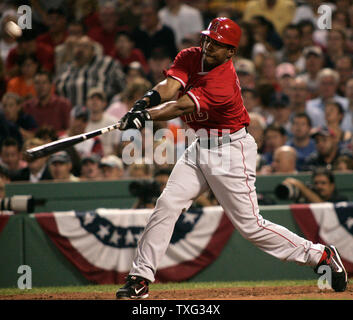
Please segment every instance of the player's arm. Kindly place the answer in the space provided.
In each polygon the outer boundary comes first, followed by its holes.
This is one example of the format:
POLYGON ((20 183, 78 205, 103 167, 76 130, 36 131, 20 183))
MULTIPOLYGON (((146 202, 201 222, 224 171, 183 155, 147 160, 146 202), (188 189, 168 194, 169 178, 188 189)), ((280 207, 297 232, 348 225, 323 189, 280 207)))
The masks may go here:
POLYGON ((145 122, 153 120, 160 121, 165 121, 170 120, 183 115, 193 112, 196 108, 194 101, 187 95, 184 95, 175 101, 169 101, 161 104, 157 106, 151 108, 147 110, 143 110, 131 112, 131 110, 121 121, 120 128, 121 130, 134 129, 141 129, 145 126, 145 122))
POLYGON ((166 101, 170 101, 177 93, 181 86, 180 82, 171 77, 167 77, 167 78, 160 82, 156 85, 150 90, 145 93, 145 94, 140 100, 136 101, 131 111, 139 111, 159 105, 166 101))
POLYGON ((151 120, 164 121, 170 120, 181 116, 190 113, 194 112, 195 108, 195 103, 188 95, 184 95, 175 101, 170 101, 163 103, 157 106, 147 110, 151 118, 151 120))

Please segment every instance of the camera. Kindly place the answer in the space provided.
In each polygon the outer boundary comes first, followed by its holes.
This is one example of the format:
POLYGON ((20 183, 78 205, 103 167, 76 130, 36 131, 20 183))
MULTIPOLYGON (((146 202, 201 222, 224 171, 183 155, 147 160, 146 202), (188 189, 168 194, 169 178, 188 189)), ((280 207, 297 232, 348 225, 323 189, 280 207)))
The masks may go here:
POLYGON ((43 205, 46 201, 42 199, 35 199, 30 195, 15 195, 17 196, 7 197, 0 199, 0 212, 3 211, 9 211, 20 212, 33 213, 36 205, 43 205))
POLYGON ((134 181, 130 183, 129 187, 129 191, 131 195, 137 197, 145 203, 150 203, 154 202, 154 198, 156 198, 160 196, 161 190, 160 185, 157 181, 153 180, 143 180, 141 181, 134 181))
POLYGON ((290 184, 278 184, 274 191, 276 196, 276 197, 282 200, 298 200, 301 194, 299 189, 295 186, 290 184))

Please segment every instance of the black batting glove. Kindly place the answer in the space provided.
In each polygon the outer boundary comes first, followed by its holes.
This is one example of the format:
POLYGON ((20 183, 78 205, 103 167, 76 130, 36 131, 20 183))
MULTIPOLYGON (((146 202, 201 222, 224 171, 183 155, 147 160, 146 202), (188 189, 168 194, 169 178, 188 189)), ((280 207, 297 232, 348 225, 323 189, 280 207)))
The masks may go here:
POLYGON ((145 100, 141 99, 135 102, 133 106, 129 111, 132 112, 145 110, 147 107, 147 102, 145 100))
POLYGON ((129 111, 126 115, 125 114, 121 120, 120 128, 120 130, 137 129, 139 130, 145 127, 145 122, 151 120, 151 117, 147 110, 141 110, 143 111, 139 111, 133 112, 129 111))

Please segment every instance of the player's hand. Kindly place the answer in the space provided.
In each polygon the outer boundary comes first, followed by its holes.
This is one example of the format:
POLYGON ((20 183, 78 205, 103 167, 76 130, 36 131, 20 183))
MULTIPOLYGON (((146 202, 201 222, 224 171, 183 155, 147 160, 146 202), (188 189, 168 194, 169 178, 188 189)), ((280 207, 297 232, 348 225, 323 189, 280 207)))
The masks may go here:
POLYGON ((137 100, 134 104, 131 110, 129 110, 130 112, 141 111, 146 109, 147 107, 147 102, 145 100, 141 99, 139 100, 137 100))
POLYGON ((121 130, 136 129, 140 130, 140 129, 144 128, 145 124, 146 121, 151 120, 151 117, 147 110, 143 110, 141 111, 132 112, 130 111, 122 117, 121 121, 120 119, 121 124, 119 129, 121 130))

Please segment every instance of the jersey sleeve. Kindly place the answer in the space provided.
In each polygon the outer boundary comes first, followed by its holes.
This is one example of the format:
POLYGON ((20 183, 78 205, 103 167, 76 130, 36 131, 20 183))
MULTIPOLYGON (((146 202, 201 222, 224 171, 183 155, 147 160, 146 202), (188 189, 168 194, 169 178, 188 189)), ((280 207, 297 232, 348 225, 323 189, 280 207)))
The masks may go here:
POLYGON ((224 105, 229 103, 233 95, 234 89, 229 85, 227 85, 223 82, 218 82, 210 79, 203 81, 199 82, 198 85, 192 88, 188 91, 186 93, 194 102, 197 108, 197 112, 208 111, 211 107, 215 107, 224 105))
POLYGON ((169 70, 167 70, 165 75, 173 78, 180 82, 183 88, 185 88, 189 78, 191 56, 189 51, 185 50, 181 50, 178 54, 169 70))

